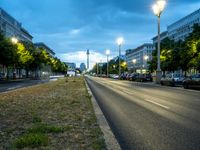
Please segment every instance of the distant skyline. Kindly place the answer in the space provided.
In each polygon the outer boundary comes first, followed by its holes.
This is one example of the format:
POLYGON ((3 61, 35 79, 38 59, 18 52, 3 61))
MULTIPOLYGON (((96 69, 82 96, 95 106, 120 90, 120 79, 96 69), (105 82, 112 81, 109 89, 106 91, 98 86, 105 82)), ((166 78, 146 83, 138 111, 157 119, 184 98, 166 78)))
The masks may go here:
MULTIPOLYGON (((80 0, 28 0, 0 0, 0 6, 12 16, 22 23, 23 27, 28 30, 33 37, 34 37, 33 42, 43 42, 53 49, 57 57, 63 61, 74 62, 79 66, 82 62, 86 64, 87 60, 86 51, 89 48, 91 53, 90 58, 91 63, 90 68, 97 61, 105 61, 105 49, 111 49, 111 57, 114 57, 118 55, 118 48, 116 44, 116 38, 120 36, 124 37, 125 41, 123 47, 123 54, 127 48, 135 48, 145 43, 151 43, 153 38, 157 33, 157 19, 153 14, 151 7, 155 0, 142 0, 138 1, 128 0, 124 1, 114 0, 84 0, 84 2, 80 0)), ((166 31, 167 26, 182 18, 200 8, 200 0, 167 0, 167 5, 161 17, 161 31, 166 31)))

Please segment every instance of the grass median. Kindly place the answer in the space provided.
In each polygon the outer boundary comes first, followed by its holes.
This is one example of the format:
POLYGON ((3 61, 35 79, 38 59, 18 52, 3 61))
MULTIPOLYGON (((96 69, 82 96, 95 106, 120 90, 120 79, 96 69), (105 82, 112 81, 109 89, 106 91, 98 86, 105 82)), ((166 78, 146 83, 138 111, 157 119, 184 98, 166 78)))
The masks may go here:
POLYGON ((96 150, 101 149, 106 149, 106 148, 102 133, 97 123, 90 97, 85 86, 85 82, 83 78, 71 78, 67 79, 62 79, 52 82, 27 88, 0 94, 0 149, 70 149, 92 149, 96 150))

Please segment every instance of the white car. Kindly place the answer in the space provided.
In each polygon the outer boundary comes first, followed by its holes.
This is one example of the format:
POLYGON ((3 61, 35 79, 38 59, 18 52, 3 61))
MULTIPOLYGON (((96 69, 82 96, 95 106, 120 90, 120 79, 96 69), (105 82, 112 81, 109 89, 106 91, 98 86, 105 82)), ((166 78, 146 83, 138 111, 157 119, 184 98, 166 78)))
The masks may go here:
POLYGON ((161 78, 161 83, 160 81, 161 85, 167 85, 172 86, 181 85, 184 79, 184 76, 182 74, 172 73, 173 74, 168 74, 161 78))

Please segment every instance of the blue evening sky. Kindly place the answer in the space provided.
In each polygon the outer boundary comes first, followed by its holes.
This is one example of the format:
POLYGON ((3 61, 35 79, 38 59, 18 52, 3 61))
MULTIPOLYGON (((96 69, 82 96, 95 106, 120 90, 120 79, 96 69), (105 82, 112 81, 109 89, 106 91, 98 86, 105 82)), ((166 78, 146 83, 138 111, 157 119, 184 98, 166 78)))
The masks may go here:
MULTIPOLYGON (((118 54, 116 42, 116 38, 120 36, 124 37, 125 41, 123 48, 123 54, 127 48, 135 48, 146 42, 152 42, 151 39, 157 34, 157 21, 155 16, 153 15, 151 7, 155 0, 0 0, 0 7, 7 11, 12 16, 22 23, 23 27, 29 31, 34 37, 33 42, 44 42, 55 51, 57 57, 64 61, 76 62, 78 64, 82 62, 86 62, 86 58, 85 54, 87 49, 91 49, 91 63, 102 60, 105 60, 104 54, 106 49, 110 49, 112 58, 118 54)), ((161 22, 161 29, 162 31, 166 30, 167 26, 190 13, 200 8, 200 0, 167 0, 167 5, 162 15, 161 22)))

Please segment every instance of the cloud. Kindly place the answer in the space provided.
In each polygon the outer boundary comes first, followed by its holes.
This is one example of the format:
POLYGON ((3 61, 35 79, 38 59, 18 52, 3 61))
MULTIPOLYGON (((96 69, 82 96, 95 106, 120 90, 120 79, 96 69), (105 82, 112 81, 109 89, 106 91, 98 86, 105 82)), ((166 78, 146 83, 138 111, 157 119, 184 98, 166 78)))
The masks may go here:
MULTIPOLYGON (((0 6, 8 12, 12 16, 21 22, 23 26, 34 36, 34 42, 43 42, 46 44, 56 52, 58 57, 64 60, 80 63, 81 61, 86 63, 86 57, 85 53, 86 49, 92 49, 96 51, 91 51, 91 63, 92 63, 99 58, 104 58, 105 49, 111 49, 112 55, 117 56, 118 52, 118 48, 115 42, 116 38, 120 36, 123 36, 125 40, 125 44, 123 46, 123 54, 127 48, 128 49, 137 47, 145 42, 151 42, 151 38, 157 34, 157 19, 152 13, 151 6, 156 0, 124 0, 126 1, 118 0, 83 0, 59 0, 36 0, 0 0, 0 6), (85 51, 81 50, 85 49, 85 51)), ((199 0, 167 0, 167 6, 162 15, 161 22, 161 31, 167 30, 167 26, 181 18, 198 9, 199 9, 200 4, 199 0)))
POLYGON ((68 33, 71 35, 76 35, 80 33, 80 29, 73 29, 68 33))
MULTIPOLYGON (((81 63, 83 63, 87 64, 87 58, 86 51, 81 51, 81 50, 79 51, 66 53, 62 53, 55 55, 61 59, 61 61, 66 62, 72 62, 76 63, 77 67, 79 67, 81 63)), ((100 53, 94 50, 91 50, 90 53, 89 58, 90 58, 89 60, 90 64, 90 68, 91 70, 93 66, 98 62, 106 62, 107 60, 107 59, 106 55, 100 53)))

